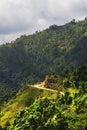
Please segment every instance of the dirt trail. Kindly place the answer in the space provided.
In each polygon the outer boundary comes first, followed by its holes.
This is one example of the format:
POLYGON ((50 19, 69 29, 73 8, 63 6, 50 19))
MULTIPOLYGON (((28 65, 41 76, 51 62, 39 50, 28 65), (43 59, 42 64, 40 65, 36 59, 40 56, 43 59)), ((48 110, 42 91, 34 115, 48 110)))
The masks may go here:
POLYGON ((32 87, 45 90, 55 92, 57 92, 57 90, 53 90, 53 89, 46 88, 41 84, 36 84, 32 86, 32 87))

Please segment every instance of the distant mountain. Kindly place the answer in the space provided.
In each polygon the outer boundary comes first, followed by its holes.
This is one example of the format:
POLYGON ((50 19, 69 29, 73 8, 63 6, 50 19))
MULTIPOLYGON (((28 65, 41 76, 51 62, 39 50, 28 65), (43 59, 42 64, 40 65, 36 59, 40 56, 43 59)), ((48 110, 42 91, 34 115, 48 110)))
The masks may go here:
POLYGON ((87 65, 87 19, 83 20, 85 21, 80 21, 78 22, 72 21, 62 26, 53 25, 51 26, 47 29, 40 32, 36 32, 35 34, 27 36, 26 35, 22 36, 15 41, 11 43, 7 43, 6 45, 1 45, 0 48, 0 104, 4 101, 6 101, 16 93, 22 84, 35 83, 43 80, 46 75, 49 74, 58 74, 66 70, 70 71, 78 66, 83 65, 87 65))

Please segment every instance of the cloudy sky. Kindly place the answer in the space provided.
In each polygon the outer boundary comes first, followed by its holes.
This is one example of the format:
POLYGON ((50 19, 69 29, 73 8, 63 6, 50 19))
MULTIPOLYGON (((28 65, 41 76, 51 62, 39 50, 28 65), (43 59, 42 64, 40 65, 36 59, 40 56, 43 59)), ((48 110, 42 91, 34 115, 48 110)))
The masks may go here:
POLYGON ((58 25, 63 24, 73 19, 74 18, 78 20, 79 19, 85 19, 83 18, 87 16, 87 0, 0 0, 0 44, 2 43, 9 42, 14 40, 21 35, 26 34, 31 34, 35 32, 37 30, 41 30, 48 27, 49 25, 56 24, 58 25))

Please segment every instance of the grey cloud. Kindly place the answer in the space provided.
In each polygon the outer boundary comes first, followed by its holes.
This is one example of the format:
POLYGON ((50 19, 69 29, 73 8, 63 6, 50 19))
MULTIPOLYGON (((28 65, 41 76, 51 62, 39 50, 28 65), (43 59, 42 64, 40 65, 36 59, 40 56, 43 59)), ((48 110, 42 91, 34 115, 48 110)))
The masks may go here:
POLYGON ((37 30, 41 30, 49 26, 49 25, 56 24, 62 24, 69 21, 74 18, 80 18, 85 17, 87 13, 87 9, 86 4, 87 6, 87 1, 85 0, 2 0, 2 1, 0 0, 0 37, 1 41, 5 42, 6 41, 10 41, 20 35, 26 33, 24 34, 28 34, 32 33, 37 30))

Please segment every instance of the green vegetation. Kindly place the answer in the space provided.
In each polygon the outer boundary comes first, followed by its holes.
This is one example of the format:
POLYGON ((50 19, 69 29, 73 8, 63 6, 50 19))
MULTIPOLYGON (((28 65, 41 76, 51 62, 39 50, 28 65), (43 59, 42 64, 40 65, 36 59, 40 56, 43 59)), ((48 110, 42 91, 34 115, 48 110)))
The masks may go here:
POLYGON ((9 102, 2 107, 2 110, 0 114, 1 118, 2 127, 1 130, 86 130, 87 128, 87 88, 86 84, 87 78, 87 68, 86 66, 83 66, 79 67, 70 73, 66 76, 65 77, 65 73, 61 73, 63 74, 59 76, 52 76, 54 75, 48 76, 47 75, 42 87, 42 84, 38 84, 41 85, 41 88, 37 88, 33 85, 29 85, 24 87, 17 93, 15 98, 10 100, 9 102), (51 91, 53 88, 53 86, 59 88, 56 88, 56 91, 51 91), (48 90, 50 84, 51 86, 50 90, 48 90), (4 118, 4 122, 3 124, 3 120, 4 118), (48 84, 48 89, 47 87, 48 84))
POLYGON ((6 123, 6 122, 10 120, 10 123, 13 124, 15 118, 15 114, 20 110, 26 107, 29 107, 36 99, 45 97, 45 96, 49 97, 53 99, 56 99, 57 95, 58 94, 54 91, 50 91, 43 89, 38 89, 36 88, 32 85, 28 85, 23 87, 18 91, 18 92, 14 98, 9 101, 9 102, 4 104, 1 108, 0 117, 0 125, 4 126, 6 123))
POLYGON ((87 108, 87 103, 86 98, 87 100, 87 95, 80 99, 77 98, 73 99, 73 103, 67 100, 68 99, 70 95, 64 94, 67 95, 67 98, 66 98, 62 96, 59 97, 58 100, 53 101, 53 100, 47 98, 35 101, 33 105, 30 106, 30 107, 23 110, 19 112, 16 116, 16 118, 14 122, 14 126, 13 129, 16 130, 29 130, 27 129, 34 130, 67 130, 86 130, 87 128, 87 115, 86 117, 87 111, 86 106, 87 108), (82 105, 84 102, 84 111, 81 111, 82 107, 81 105, 79 108, 80 113, 77 112, 76 109, 72 110, 71 105, 75 105, 73 107, 77 107, 80 105, 76 105, 76 101, 81 103, 82 105))
POLYGON ((21 86, 22 86, 29 83, 31 84, 35 83, 44 79, 46 75, 51 74, 58 74, 65 70, 70 71, 78 66, 83 65, 87 65, 87 19, 83 20, 85 21, 80 21, 78 22, 72 21, 62 26, 58 26, 54 25, 50 26, 48 29, 44 30, 41 32, 36 32, 35 34, 27 36, 26 35, 22 36, 11 43, 7 43, 6 45, 1 45, 0 48, 0 104, 14 96, 21 86))
POLYGON ((44 98, 46 99, 39 100, 35 102, 34 103, 30 108, 25 109, 21 111, 20 112, 20 113, 16 115, 16 120, 14 122, 14 129, 17 129, 22 130, 20 129, 26 130, 24 129, 29 130, 27 129, 34 130, 55 130, 53 129, 58 130, 66 130, 67 128, 67 122, 65 121, 65 117, 63 115, 57 107, 55 103, 49 99, 48 98, 44 98))
POLYGON ((76 70, 69 74, 69 77, 68 75, 66 79, 65 77, 65 80, 63 82, 64 87, 70 87, 79 89, 80 93, 83 94, 86 92, 87 92, 87 67, 85 66, 80 66, 82 67, 78 67, 76 70))
POLYGON ((14 41, 5 45, 0 45, 0 130, 87 130, 87 18, 83 21, 76 22, 74 20, 62 26, 52 25, 47 29, 40 32, 36 32, 35 34, 27 36, 26 35, 22 36, 14 41), (36 85, 29 85, 34 84, 36 85))
MULTIPOLYGON (((53 100, 48 98, 39 99, 34 102, 33 105, 22 110, 17 114, 16 113, 16 118, 14 122, 13 129, 16 130, 22 130, 20 129, 26 130, 30 129, 31 130, 53 130, 86 130, 87 128, 87 90, 86 92, 87 86, 85 85, 86 83, 87 79, 87 67, 83 66, 78 68, 67 76, 67 78, 65 77, 61 79, 62 81, 62 86, 63 88, 58 95, 56 99, 53 100), (66 83, 67 83, 67 87, 66 84, 66 83), (64 82, 66 81, 68 82, 64 82)), ((57 82, 54 82, 57 79, 57 76, 50 76, 52 77, 48 77, 48 82, 52 84, 53 85, 52 83, 54 83, 54 87, 56 83, 57 82), (54 77, 55 77, 55 80, 54 79, 54 77)), ((46 83, 47 81, 47 77, 45 81, 46 83)))

